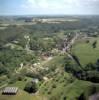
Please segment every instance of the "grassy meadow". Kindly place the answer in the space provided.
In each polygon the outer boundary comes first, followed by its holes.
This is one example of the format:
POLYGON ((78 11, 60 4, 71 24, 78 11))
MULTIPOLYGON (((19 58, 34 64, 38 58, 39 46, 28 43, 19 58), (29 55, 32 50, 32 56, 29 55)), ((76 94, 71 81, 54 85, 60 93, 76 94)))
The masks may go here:
POLYGON ((89 63, 93 63, 96 62, 97 59, 99 59, 99 37, 95 38, 91 38, 89 39, 89 43, 86 43, 86 41, 82 41, 78 42, 73 46, 72 51, 75 55, 79 58, 80 62, 83 66, 89 63), (93 48, 92 45, 94 41, 98 41, 97 42, 96 48, 93 48))
POLYGON ((35 96, 34 94, 30 94, 22 90, 19 90, 17 94, 18 95, 2 95, 2 93, 0 93, 0 100, 46 100, 46 99, 43 95, 39 95, 39 94, 35 96))

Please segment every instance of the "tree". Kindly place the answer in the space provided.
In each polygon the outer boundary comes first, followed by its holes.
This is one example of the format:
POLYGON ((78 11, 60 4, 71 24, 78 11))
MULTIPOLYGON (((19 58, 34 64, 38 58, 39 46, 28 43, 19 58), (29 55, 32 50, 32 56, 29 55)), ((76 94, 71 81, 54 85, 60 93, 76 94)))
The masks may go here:
POLYGON ((82 64, 81 66, 79 59, 76 55, 72 54, 73 59, 75 60, 78 65, 82 68, 82 64))
POLYGON ((35 93, 37 91, 37 87, 36 83, 32 82, 28 82, 30 83, 27 83, 24 89, 26 91, 30 93, 35 93))
POLYGON ((87 74, 87 81, 90 81, 95 83, 99 83, 99 72, 97 71, 88 71, 87 74))
POLYGON ((96 68, 96 66, 92 63, 88 63, 85 68, 85 71, 89 71, 97 69, 96 68))
POLYGON ((85 100, 85 97, 83 92, 78 99, 79 100, 85 100))
POLYGON ((2 65, 2 67, 0 63, 0 65, 0 75, 4 74, 8 74, 9 73, 7 68, 2 65))
POLYGON ((96 64, 97 69, 99 72, 99 59, 97 59, 96 64))
POLYGON ((96 49, 97 42, 98 41, 94 41, 92 45, 94 49, 95 47, 96 49))

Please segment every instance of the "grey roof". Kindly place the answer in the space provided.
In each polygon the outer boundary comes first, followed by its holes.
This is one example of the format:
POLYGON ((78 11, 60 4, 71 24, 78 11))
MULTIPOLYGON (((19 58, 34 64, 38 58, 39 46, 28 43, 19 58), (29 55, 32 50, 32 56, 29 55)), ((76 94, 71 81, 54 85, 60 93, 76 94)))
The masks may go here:
POLYGON ((17 93, 18 89, 17 87, 6 87, 3 91, 3 93, 17 93))
POLYGON ((32 82, 37 83, 39 82, 39 79, 33 78, 32 82))

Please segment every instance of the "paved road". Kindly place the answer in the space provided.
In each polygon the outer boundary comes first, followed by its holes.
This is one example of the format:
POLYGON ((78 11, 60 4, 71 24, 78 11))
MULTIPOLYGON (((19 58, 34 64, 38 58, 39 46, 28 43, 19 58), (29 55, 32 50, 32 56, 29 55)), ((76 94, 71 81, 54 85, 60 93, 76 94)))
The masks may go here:
MULTIPOLYGON (((77 33, 75 34, 75 36, 70 40, 70 43, 68 43, 68 45, 66 46, 66 45, 64 45, 64 47, 63 50, 65 50, 63 52, 65 51, 70 59, 71 58, 73 61, 74 59, 70 53, 68 53, 67 47, 68 49, 71 49, 71 46, 75 43, 75 41, 78 38, 79 34, 77 33)), ((64 43, 65 44, 65 43, 64 43)))

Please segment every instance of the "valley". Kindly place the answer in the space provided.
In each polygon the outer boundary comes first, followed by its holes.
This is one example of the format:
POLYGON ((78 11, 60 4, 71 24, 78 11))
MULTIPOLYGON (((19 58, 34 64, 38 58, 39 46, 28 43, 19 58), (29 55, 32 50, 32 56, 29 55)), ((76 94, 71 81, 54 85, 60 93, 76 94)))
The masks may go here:
POLYGON ((99 92, 99 21, 97 16, 91 17, 87 16, 87 18, 79 16, 80 17, 65 17, 60 18, 49 18, 51 17, 44 18, 40 17, 34 18, 36 17, 31 18, 15 17, 4 19, 1 18, 0 22, 1 28, 3 24, 10 24, 5 28, 0 29, 0 100, 91 100, 91 98, 96 98, 93 96, 99 92), (19 89, 17 95, 3 95, 2 90, 6 87, 16 87, 19 89), (16 23, 22 23, 19 25, 16 23), (13 21, 9 20, 13 19, 13 21))

